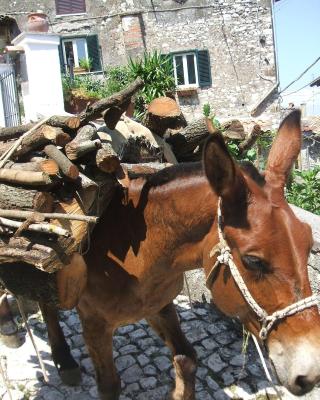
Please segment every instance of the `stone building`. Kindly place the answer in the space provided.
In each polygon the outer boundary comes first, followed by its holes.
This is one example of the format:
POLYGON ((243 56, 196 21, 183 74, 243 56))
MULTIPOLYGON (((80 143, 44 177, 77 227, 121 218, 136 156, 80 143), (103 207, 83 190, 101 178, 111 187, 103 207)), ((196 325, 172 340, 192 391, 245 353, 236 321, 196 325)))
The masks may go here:
POLYGON ((60 57, 62 69, 66 68, 70 56, 77 68, 81 59, 92 58, 94 74, 100 72, 110 65, 126 64, 128 57, 136 57, 147 51, 157 50, 173 56, 175 77, 178 88, 179 103, 190 118, 202 113, 202 105, 208 102, 220 117, 259 115, 263 112, 269 114, 274 111, 273 103, 277 96, 278 81, 273 30, 273 0, 55 0, 31 1, 17 0, 11 2, 0 0, 0 13, 16 20, 21 32, 25 29, 28 13, 41 9, 49 16, 50 31, 61 35, 60 57))

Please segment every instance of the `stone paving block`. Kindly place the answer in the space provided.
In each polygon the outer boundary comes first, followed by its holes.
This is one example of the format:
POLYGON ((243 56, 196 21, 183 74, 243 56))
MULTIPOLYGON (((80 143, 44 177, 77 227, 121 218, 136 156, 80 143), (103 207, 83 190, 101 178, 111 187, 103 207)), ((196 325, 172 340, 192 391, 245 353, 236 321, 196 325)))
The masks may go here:
POLYGON ((122 372, 121 377, 124 383, 132 383, 138 381, 139 381, 139 379, 143 377, 143 372, 141 368, 138 364, 135 364, 133 365, 122 372))
POLYGON ((169 369, 172 365, 172 363, 170 359, 164 356, 158 356, 160 357, 155 357, 153 360, 155 364, 161 372, 162 371, 169 369))
POLYGON ((215 373, 217 373, 224 369, 227 365, 221 358, 219 355, 220 354, 215 353, 208 358, 207 363, 208 367, 215 373))
POLYGON ((128 368, 136 363, 136 360, 130 355, 123 355, 125 356, 121 356, 116 359, 115 364, 118 371, 120 372, 128 368))

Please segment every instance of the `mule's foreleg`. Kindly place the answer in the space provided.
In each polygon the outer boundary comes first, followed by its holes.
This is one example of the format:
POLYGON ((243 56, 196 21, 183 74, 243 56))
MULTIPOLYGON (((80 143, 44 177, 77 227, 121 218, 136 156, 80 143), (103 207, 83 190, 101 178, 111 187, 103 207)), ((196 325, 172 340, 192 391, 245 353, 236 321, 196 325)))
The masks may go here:
POLYGON ((113 361, 112 340, 113 330, 105 321, 105 320, 91 313, 90 316, 86 316, 79 310, 80 317, 82 322, 84 339, 95 368, 96 378, 99 394, 101 400, 118 400, 120 395, 121 387, 120 379, 118 375, 113 361))
POLYGON ((74 386, 79 384, 81 380, 81 373, 78 365, 70 353, 70 349, 66 341, 62 330, 59 323, 59 317, 57 308, 48 305, 42 302, 38 302, 45 322, 47 326, 49 342, 51 347, 52 354, 52 358, 62 380, 65 384, 74 386))
POLYGON ((175 388, 172 394, 172 400, 195 400, 195 377, 197 366, 196 352, 186 338, 182 331, 174 305, 170 303, 154 316, 147 318, 147 320, 153 329, 155 330, 168 346, 172 352, 173 356, 173 362, 176 374, 176 383, 175 388))

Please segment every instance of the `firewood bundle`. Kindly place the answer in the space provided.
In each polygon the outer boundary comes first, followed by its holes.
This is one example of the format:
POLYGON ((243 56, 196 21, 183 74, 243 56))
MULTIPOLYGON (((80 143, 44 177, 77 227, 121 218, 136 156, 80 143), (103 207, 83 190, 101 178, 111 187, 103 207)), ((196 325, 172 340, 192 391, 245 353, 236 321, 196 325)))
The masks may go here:
MULTIPOLYGON (((120 162, 133 155, 126 148, 134 149, 135 141, 124 137, 120 144, 113 140, 110 133, 121 137, 121 133, 114 130, 118 123, 127 127, 137 123, 131 120, 119 122, 121 116, 128 106, 134 93, 143 86, 143 80, 137 79, 125 89, 118 93, 88 106, 79 116, 53 116, 42 121, 17 127, 0 129, 0 263, 26 262, 46 272, 53 272, 68 264, 70 256, 79 250, 90 230, 90 226, 96 222, 110 200, 115 189, 119 184, 116 176, 121 170, 120 162), (92 121, 100 117, 104 119, 107 127, 100 132, 92 121)), ((159 157, 159 146, 155 147, 145 138, 140 138, 136 145, 146 149, 147 153, 159 157)), ((139 162, 141 154, 137 153, 135 162, 139 162)))

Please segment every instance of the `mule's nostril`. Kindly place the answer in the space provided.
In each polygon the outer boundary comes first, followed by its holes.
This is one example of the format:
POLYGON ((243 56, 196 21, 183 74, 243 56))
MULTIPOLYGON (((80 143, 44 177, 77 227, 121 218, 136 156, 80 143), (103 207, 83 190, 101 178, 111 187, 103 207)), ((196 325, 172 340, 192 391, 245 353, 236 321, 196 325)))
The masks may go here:
POLYGON ((298 389, 300 393, 299 394, 301 395, 311 390, 314 385, 312 381, 311 383, 307 376, 303 375, 299 375, 296 379, 295 382, 296 386, 298 389))

